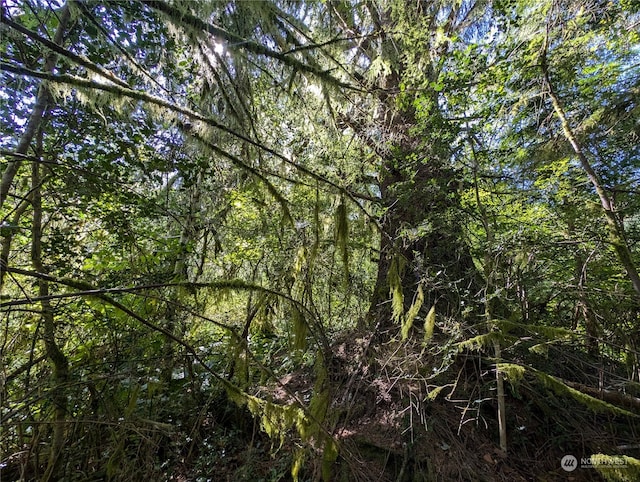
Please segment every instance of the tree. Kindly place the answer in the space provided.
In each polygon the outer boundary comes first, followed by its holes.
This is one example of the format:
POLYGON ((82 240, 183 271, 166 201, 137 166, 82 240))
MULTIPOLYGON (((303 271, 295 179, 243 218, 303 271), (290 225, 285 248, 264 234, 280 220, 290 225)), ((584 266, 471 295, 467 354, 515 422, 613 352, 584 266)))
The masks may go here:
MULTIPOLYGON (((346 431, 359 396, 380 386, 391 362, 403 375, 383 393, 403 415, 398 447, 388 449, 397 466, 392 478, 398 481, 425 467, 417 442, 428 437, 417 425, 440 392, 462 373, 479 377, 468 402, 490 400, 503 452, 514 420, 505 375, 516 394, 522 379, 603 409, 602 405, 557 379, 557 367, 535 356, 577 338, 591 355, 626 361, 637 377, 637 332, 627 335, 638 314, 635 277, 638 239, 637 113, 633 20, 638 8, 624 3, 616 6, 519 2, 192 2, 144 1, 9 4, 2 10, 3 104, 1 108, 3 176, 0 186, 3 335, 3 449, 30 448, 19 462, 24 478, 73 479, 72 470, 105 478, 170 478, 180 459, 191 460, 211 439, 232 429, 241 437, 247 429, 245 408, 271 438, 295 438, 292 475, 329 478, 339 454, 353 465, 346 431), (48 464, 39 463, 41 440, 50 448, 48 464), (396 352, 417 363, 411 374, 396 352)), ((211 454, 210 468, 230 463, 211 454)))
MULTIPOLYGON (((479 290, 480 280, 463 237, 459 194, 463 179, 452 161, 455 151, 452 146, 457 134, 457 126, 447 118, 443 110, 446 100, 442 92, 447 74, 446 61, 451 49, 451 38, 462 34, 471 26, 476 4, 449 5, 445 4, 367 4, 364 12, 349 11, 345 5, 336 2, 332 4, 332 14, 343 31, 354 36, 351 48, 356 51, 357 65, 367 65, 366 81, 372 92, 367 103, 352 101, 353 106, 365 106, 374 113, 371 117, 365 109, 353 108, 342 114, 341 119, 379 156, 377 177, 380 196, 381 235, 378 274, 370 311, 371 318, 387 327, 391 318, 400 319, 412 303, 438 306, 438 311, 447 316, 460 315, 465 300, 470 300, 479 290), (393 310, 385 309, 389 293, 393 293, 393 310), (370 21, 370 27, 358 25, 364 17, 370 21), (418 292, 427 294, 423 302, 418 292), (358 40, 371 31, 365 41, 358 40)), ((364 75, 354 71, 355 78, 364 75)))

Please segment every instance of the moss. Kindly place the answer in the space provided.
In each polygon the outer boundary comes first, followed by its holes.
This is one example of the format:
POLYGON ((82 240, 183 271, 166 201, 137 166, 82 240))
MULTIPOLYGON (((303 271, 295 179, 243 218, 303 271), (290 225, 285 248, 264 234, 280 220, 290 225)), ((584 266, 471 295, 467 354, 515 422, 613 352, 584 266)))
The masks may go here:
POLYGON ((429 392, 425 400, 434 401, 443 389, 447 387, 449 387, 452 385, 443 385, 445 386, 440 386, 435 388, 429 392))
POLYGON ((322 472, 322 477, 324 482, 328 482, 332 480, 332 476, 333 466, 338 456, 338 446, 334 440, 327 437, 326 443, 325 443, 323 451, 321 468, 322 472))
POLYGON ((507 337, 503 334, 497 331, 493 331, 488 333, 477 336, 461 342, 457 344, 459 351, 463 351, 464 349, 468 349, 473 351, 477 351, 487 347, 493 347, 494 342, 501 343, 508 339, 513 337, 507 337))
POLYGON ((535 371, 536 375, 543 385, 559 395, 570 396, 584 405, 588 408, 595 412, 601 412, 634 417, 638 417, 638 415, 586 394, 568 386, 556 378, 543 372, 535 371))
POLYGON ((548 344, 546 343, 541 343, 530 347, 529 350, 532 353, 542 356, 546 358, 548 355, 548 344))
MULTIPOLYGON (((289 431, 295 430, 305 444, 321 449, 322 453, 321 465, 323 481, 331 480, 331 474, 333 465, 337 459, 339 450, 337 443, 323 429, 321 425, 326 416, 330 400, 330 393, 328 381, 328 375, 324 363, 319 362, 317 368, 317 378, 313 396, 307 413, 303 408, 293 405, 281 405, 247 394, 229 382, 224 382, 230 399, 240 406, 246 406, 252 415, 259 421, 261 429, 272 439, 278 439, 281 448, 289 431)), ((308 452, 301 448, 295 455, 291 469, 291 474, 294 481, 298 480, 300 470, 303 468, 308 452)))
POLYGON ((436 318, 435 305, 433 305, 427 315, 425 319, 424 328, 424 341, 425 345, 428 341, 430 341, 433 336, 433 332, 435 327, 436 318))
POLYGON ((293 337, 292 349, 304 351, 306 348, 306 339, 308 330, 308 326, 304 317, 300 310, 296 306, 292 306, 293 337))
POLYGON ((613 456, 602 454, 595 454, 590 457, 591 463, 601 476, 608 482, 632 482, 640 480, 640 460, 626 456, 613 456))
POLYGON ((424 295, 422 285, 419 285, 415 297, 414 301, 408 311, 403 321, 401 331, 402 339, 405 340, 408 338, 412 325, 422 306, 424 301, 424 295))
POLYGON ((576 336, 575 332, 566 328, 519 323, 507 320, 493 320, 493 323, 501 329, 505 334, 512 330, 523 330, 529 333, 533 333, 544 336, 546 338, 551 340, 571 338, 576 336))
POLYGON ((393 258, 387 275, 390 293, 389 293, 392 299, 392 312, 394 321, 400 320, 404 312, 404 296, 402 284, 402 277, 405 269, 406 261, 404 257, 398 255, 393 258))
POLYGON ((504 374, 512 385, 518 384, 523 378, 526 372, 526 368, 520 365, 508 363, 498 363, 496 366, 498 370, 504 374))

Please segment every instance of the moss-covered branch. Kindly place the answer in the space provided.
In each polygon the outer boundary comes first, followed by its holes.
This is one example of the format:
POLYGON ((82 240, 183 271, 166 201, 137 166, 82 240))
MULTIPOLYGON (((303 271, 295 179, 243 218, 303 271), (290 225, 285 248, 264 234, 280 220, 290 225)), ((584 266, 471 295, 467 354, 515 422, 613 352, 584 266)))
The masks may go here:
POLYGON ((277 52, 258 43, 247 39, 200 19, 186 11, 182 10, 163 1, 151 0, 142 0, 144 4, 162 13, 175 22, 214 36, 227 42, 227 48, 232 51, 242 50, 266 57, 274 59, 295 70, 313 75, 329 84, 348 89, 361 90, 356 87, 341 81, 332 76, 329 72, 300 61, 288 53, 277 52))

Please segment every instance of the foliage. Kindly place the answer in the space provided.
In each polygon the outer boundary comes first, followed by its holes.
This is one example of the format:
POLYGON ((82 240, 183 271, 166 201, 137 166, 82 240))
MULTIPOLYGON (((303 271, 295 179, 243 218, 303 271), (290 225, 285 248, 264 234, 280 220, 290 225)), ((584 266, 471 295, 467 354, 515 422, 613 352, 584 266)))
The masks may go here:
MULTIPOLYGON (((633 393, 640 376, 640 297, 634 277, 640 263, 640 100, 638 2, 529 1, 503 2, 335 2, 268 0, 259 2, 101 1, 32 1, 3 4, 0 28, 0 171, 0 332, 1 478, 29 480, 208 478, 220 468, 236 479, 333 479, 357 476, 358 447, 349 446, 353 417, 378 422, 375 409, 405 414, 398 449, 390 441, 384 467, 398 466, 390 480, 400 480, 419 466, 418 424, 446 386, 449 400, 466 370, 486 371, 485 359, 515 387, 531 372, 550 394, 571 397, 599 413, 627 417, 632 412, 576 390, 562 379, 633 393), (564 372, 553 357, 573 353, 590 361, 564 372), (262 467, 260 458, 276 454, 290 466, 262 467), (387 388, 373 397, 366 384, 387 388), (269 447, 258 431, 278 442, 269 447), (233 463, 246 457, 244 473, 233 463)), ((495 379, 477 390, 494 399, 495 379)))

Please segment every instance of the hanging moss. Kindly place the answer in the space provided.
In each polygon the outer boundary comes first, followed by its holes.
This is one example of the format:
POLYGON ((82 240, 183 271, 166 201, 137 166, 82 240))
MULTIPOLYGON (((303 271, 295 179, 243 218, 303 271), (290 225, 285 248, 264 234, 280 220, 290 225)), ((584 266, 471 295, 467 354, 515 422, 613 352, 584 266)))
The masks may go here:
MULTIPOLYGON (((319 422, 325 420, 331 397, 329 380, 328 379, 328 373, 321 353, 318 353, 315 366, 316 378, 312 397, 309 406, 309 411, 313 419, 319 422)), ((317 435, 317 433, 310 433, 306 435, 309 437, 317 435)), ((321 428, 318 426, 313 428, 321 428)))
MULTIPOLYGON (((322 424, 326 417, 330 401, 330 387, 328 383, 328 373, 320 355, 316 369, 317 377, 314 389, 314 394, 310 403, 308 411, 296 405, 280 405, 248 394, 229 382, 223 381, 230 399, 240 406, 246 406, 252 415, 259 421, 261 429, 271 438, 279 441, 281 448, 288 432, 294 429, 303 442, 322 453, 321 466, 323 481, 331 481, 332 468, 338 456, 339 450, 338 446, 334 439, 322 428, 322 424)), ((307 450, 302 448, 296 451, 291 469, 291 474, 294 481, 299 480, 299 473, 302 468, 307 457, 307 450)))
POLYGON ((498 370, 505 374, 512 384, 518 384, 522 379, 527 371, 535 374, 545 387, 551 390, 558 395, 563 396, 570 396, 590 409, 596 412, 603 412, 634 417, 638 417, 638 415, 596 398, 570 387, 556 378, 550 375, 532 368, 525 367, 517 364, 507 363, 498 363, 496 366, 498 370))
POLYGON ((296 450, 291 470, 291 475, 294 482, 298 482, 299 478, 299 473, 303 466, 306 459, 306 451, 301 448, 296 450))
POLYGON ((294 223, 293 218, 289 209, 289 202, 271 182, 263 175, 255 170, 251 170, 252 175, 259 180, 264 184, 266 188, 269 193, 280 206, 282 210, 282 218, 283 224, 287 224, 293 227, 294 223))
POLYGON ((292 277, 297 280, 300 278, 302 271, 306 264, 306 248, 302 245, 297 251, 294 261, 292 265, 291 274, 292 277))
POLYGON ((399 321, 404 313, 404 296, 402 284, 402 277, 406 264, 406 260, 398 255, 392 258, 389 270, 388 269, 387 279, 389 286, 390 293, 389 294, 392 299, 392 316, 394 321, 399 321))
POLYGON ((415 298, 405 317, 404 318, 401 329, 402 340, 406 340, 413 325, 413 323, 421 308, 423 304, 424 300, 424 295, 422 285, 419 285, 416 293, 415 298))
POLYGON ((425 344, 430 341, 433 336, 435 326, 436 318, 435 305, 433 305, 427 315, 425 319, 424 328, 424 338, 423 340, 425 344))
POLYGON ((234 372, 240 381, 241 386, 248 384, 248 367, 246 353, 246 346, 243 340, 234 337, 230 337, 229 342, 229 348, 232 353, 232 365, 234 368, 234 372))
POLYGON ((437 397, 444 388, 451 386, 452 385, 443 385, 445 386, 440 386, 433 389, 427 394, 426 400, 433 401, 437 398, 437 397))
POLYGON ((321 464, 322 476, 324 482, 330 482, 332 479, 333 466, 338 456, 339 452, 337 443, 331 437, 327 437, 323 449, 323 453, 322 460, 321 464))
POLYGON ((225 382, 224 384, 230 399, 240 406, 246 406, 252 415, 258 419, 262 430, 271 438, 280 440, 280 447, 284 442, 285 437, 288 431, 295 428, 300 433, 305 433, 310 422, 303 410, 295 405, 281 405, 247 394, 229 382, 225 382))
POLYGON ((532 353, 542 356, 547 357, 548 355, 548 343, 542 343, 529 347, 529 351, 532 353))

